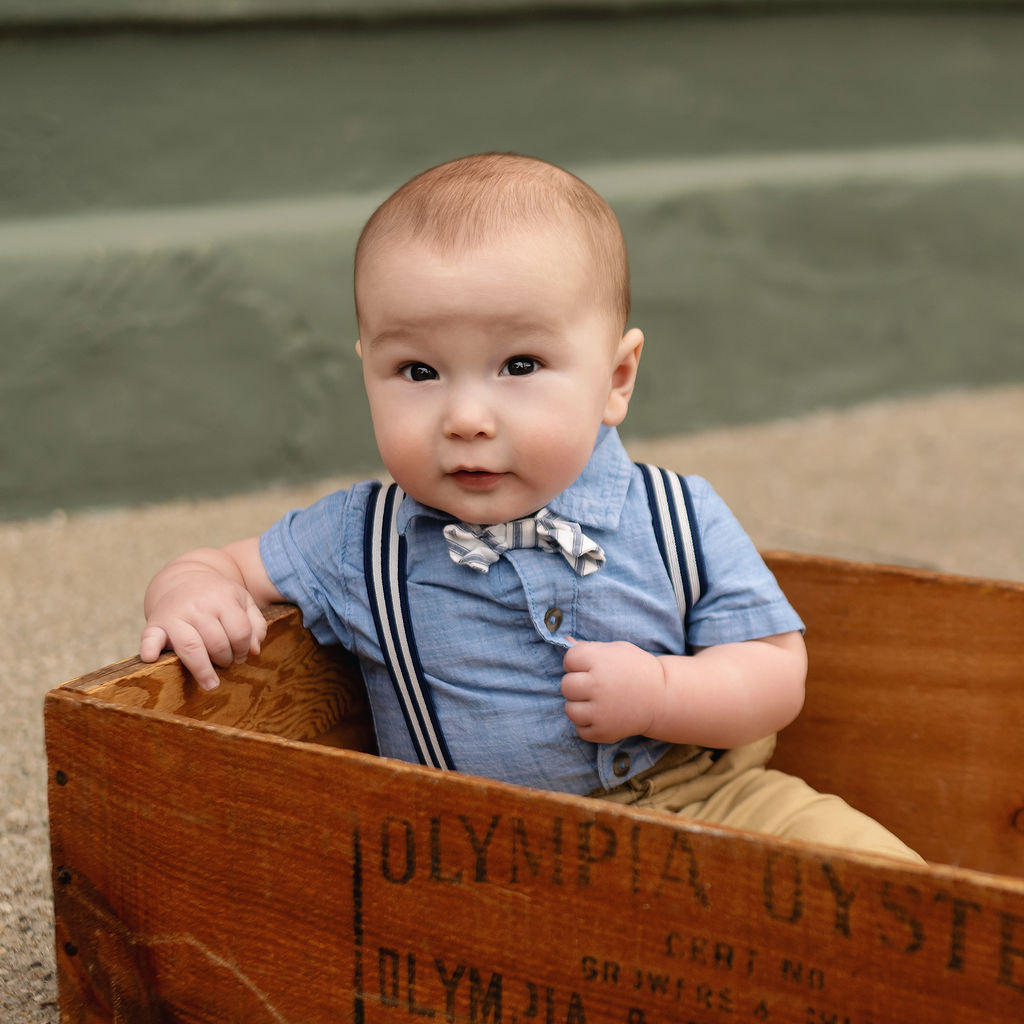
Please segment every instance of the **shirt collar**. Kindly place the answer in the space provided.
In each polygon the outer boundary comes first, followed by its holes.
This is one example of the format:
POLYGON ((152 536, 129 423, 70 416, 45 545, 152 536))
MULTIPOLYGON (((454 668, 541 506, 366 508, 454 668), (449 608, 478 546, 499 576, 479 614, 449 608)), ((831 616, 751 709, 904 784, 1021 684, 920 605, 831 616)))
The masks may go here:
MULTIPOLYGON (((586 526, 602 530, 612 530, 618 526, 632 474, 632 464, 614 427, 601 426, 591 457, 580 476, 564 491, 549 502, 547 507, 557 514, 586 526)), ((397 512, 397 528, 400 533, 404 533, 410 521, 418 515, 449 521, 455 517, 425 505, 407 495, 397 512)))
POLYGON ((582 473, 572 485, 548 503, 548 507, 560 516, 597 529, 614 529, 618 526, 632 474, 632 464, 614 427, 601 426, 592 455, 582 473))

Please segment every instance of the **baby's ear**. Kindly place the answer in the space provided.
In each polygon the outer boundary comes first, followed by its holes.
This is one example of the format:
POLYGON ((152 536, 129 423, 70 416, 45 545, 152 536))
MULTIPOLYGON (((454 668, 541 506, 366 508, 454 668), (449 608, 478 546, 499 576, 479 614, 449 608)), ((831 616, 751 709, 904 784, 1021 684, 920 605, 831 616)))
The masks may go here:
POLYGON ((357 338, 355 345, 355 350, 358 356, 362 361, 363 355, 361 340, 357 338))
POLYGON ((639 362, 644 342, 643 332, 633 327, 625 333, 618 344, 612 368, 611 386, 602 423, 609 426, 616 426, 624 420, 635 385, 639 362))

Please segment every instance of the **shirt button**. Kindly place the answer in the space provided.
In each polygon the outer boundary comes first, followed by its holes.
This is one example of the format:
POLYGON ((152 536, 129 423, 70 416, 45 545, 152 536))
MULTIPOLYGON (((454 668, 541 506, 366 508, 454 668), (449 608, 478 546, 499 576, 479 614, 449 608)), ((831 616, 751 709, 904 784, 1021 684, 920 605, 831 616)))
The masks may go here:
POLYGON ((558 630, 563 620, 563 613, 561 609, 557 607, 551 607, 546 612, 544 616, 544 622, 549 632, 553 633, 558 630))
POLYGON ((625 752, 620 752, 614 757, 612 767, 615 776, 621 778, 627 775, 631 767, 631 759, 629 754, 625 752))

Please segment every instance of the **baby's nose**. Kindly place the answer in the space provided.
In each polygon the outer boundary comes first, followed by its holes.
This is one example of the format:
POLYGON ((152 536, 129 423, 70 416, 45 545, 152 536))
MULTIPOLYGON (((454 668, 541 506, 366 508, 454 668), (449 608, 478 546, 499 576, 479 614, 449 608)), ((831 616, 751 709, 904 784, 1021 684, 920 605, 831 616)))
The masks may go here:
POLYGON ((444 428, 446 436, 470 439, 482 436, 494 436, 496 421, 492 407, 477 390, 466 388, 453 395, 446 409, 444 428))

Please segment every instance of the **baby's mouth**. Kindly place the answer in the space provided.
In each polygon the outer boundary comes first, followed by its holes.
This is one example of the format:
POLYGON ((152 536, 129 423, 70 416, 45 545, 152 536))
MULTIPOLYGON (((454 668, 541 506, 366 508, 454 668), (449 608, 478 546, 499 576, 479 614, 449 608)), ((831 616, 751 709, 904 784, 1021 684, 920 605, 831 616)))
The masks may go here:
POLYGON ((459 469, 449 474, 459 485, 469 489, 480 490, 488 489, 496 484, 504 474, 481 469, 459 469))

